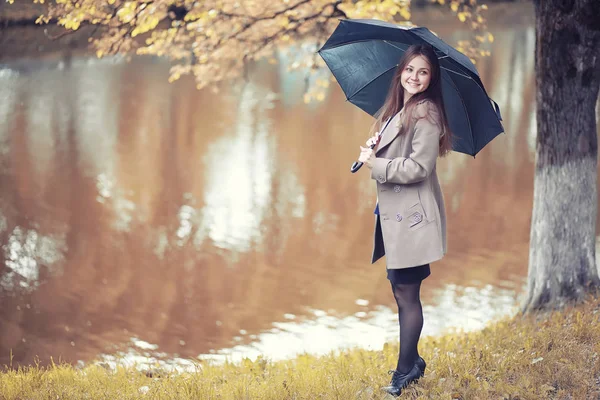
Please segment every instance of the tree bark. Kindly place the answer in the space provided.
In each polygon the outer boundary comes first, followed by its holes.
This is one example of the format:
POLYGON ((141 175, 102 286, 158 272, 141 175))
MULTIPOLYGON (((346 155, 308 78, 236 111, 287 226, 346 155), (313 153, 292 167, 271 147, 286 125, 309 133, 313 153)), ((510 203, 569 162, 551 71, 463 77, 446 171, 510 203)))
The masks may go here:
POLYGON ((587 293, 594 292, 600 287, 599 273, 595 260, 595 244, 597 208, 597 163, 598 145, 596 129, 595 109, 600 83, 600 0, 535 0, 536 24, 536 72, 537 132, 533 214, 531 228, 528 285, 528 297, 522 311, 559 308, 567 303, 581 300, 587 293))

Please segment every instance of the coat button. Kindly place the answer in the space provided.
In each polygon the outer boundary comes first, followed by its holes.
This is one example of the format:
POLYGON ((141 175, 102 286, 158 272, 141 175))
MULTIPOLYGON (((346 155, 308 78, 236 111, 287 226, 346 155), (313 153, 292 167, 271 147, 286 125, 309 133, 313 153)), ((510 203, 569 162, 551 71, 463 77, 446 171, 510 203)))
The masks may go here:
POLYGON ((378 179, 380 182, 384 182, 384 178, 383 175, 379 175, 378 178, 378 179))
POLYGON ((399 222, 403 221, 402 220, 402 215, 398 213, 396 216, 396 220, 399 222))
POLYGON ((418 212, 417 211, 414 215, 413 213, 413 220, 414 224, 420 223, 422 220, 422 214, 418 212))
POLYGON ((401 190, 402 189, 400 185, 395 185, 394 188, 394 192, 399 193, 401 190))

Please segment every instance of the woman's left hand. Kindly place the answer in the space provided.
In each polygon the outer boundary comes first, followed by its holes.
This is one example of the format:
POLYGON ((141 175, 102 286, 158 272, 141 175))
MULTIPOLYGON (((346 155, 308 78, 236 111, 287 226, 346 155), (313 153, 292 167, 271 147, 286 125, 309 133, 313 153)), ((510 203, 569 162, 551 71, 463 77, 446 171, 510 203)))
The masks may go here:
POLYGON ((365 148, 361 146, 361 153, 358 159, 358 161, 362 162, 368 167, 372 170, 374 159, 375 161, 375 155, 373 149, 367 148, 365 148))

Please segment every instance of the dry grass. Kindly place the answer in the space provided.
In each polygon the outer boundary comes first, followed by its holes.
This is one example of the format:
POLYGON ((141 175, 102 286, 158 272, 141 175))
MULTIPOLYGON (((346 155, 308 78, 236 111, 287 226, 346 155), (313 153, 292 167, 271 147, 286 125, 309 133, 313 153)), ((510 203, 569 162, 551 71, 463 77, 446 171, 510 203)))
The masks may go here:
MULTIPOLYGON (((545 315, 509 318, 496 322, 480 332, 448 334, 440 337, 424 337, 420 344, 421 353, 428 363, 427 375, 418 384, 412 385, 402 394, 401 399, 572 399, 600 400, 600 301, 592 298, 583 304, 545 315)), ((132 368, 120 368, 115 371, 98 366, 90 366, 80 370, 67 365, 25 368, 18 371, 7 369, 0 375, 0 399, 278 399, 382 399, 387 397, 379 389, 388 382, 387 370, 395 364, 397 346, 390 345, 379 351, 353 350, 322 357, 304 355, 286 362, 269 362, 263 359, 219 366, 199 365, 197 373, 166 374, 151 377, 132 368)))

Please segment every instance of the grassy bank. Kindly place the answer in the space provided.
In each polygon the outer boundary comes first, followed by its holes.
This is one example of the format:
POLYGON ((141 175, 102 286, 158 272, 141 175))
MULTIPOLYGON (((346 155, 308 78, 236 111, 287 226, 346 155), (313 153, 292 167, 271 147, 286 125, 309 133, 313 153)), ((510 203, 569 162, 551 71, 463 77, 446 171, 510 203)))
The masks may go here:
MULTIPOLYGON (((600 300, 591 299, 583 304, 550 314, 504 319, 479 332, 450 334, 439 337, 422 338, 420 352, 428 363, 427 375, 416 385, 409 386, 400 399, 594 399, 600 399, 600 300)), ((386 346, 383 351, 354 350, 322 357, 302 356, 290 361, 272 363, 261 359, 234 365, 213 366, 199 365, 197 373, 168 374, 149 376, 134 369, 111 371, 95 366, 79 370, 66 365, 43 368, 32 367, 18 371, 5 370, 0 376, 0 399, 278 399, 384 399, 379 387, 388 383, 387 371, 395 364, 397 346, 386 346)))

